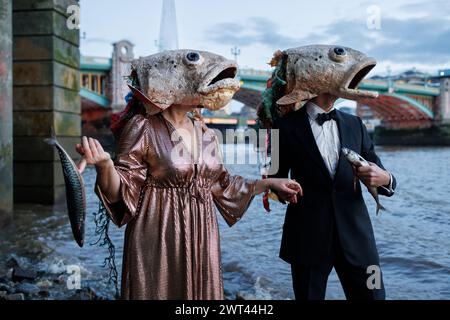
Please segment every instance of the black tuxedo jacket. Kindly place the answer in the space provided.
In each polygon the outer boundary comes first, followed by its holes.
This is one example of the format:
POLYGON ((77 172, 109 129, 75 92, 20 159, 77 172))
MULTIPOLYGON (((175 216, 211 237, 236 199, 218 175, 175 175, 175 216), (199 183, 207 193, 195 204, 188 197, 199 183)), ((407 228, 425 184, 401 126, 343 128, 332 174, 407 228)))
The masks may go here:
MULTIPOLYGON (((298 197, 297 204, 289 204, 285 218, 280 254, 281 258, 287 262, 310 266, 318 266, 330 263, 336 245, 340 245, 342 251, 349 262, 357 266, 379 265, 379 260, 372 227, 368 212, 362 196, 361 184, 357 183, 355 192, 352 167, 341 152, 334 180, 330 175, 325 165, 314 138, 305 106, 299 110, 291 113, 282 118, 278 123, 280 130, 280 143, 279 172, 272 177, 287 177, 290 171, 290 177, 300 183, 304 193, 303 197, 298 197)), ((384 168, 374 150, 373 144, 360 118, 336 110, 341 147, 346 147, 359 153, 367 160, 376 163, 379 167, 384 168)), ((393 193, 383 188, 378 188, 379 195, 392 196, 393 193)), ((393 189, 396 185, 395 176, 393 178, 393 189)))

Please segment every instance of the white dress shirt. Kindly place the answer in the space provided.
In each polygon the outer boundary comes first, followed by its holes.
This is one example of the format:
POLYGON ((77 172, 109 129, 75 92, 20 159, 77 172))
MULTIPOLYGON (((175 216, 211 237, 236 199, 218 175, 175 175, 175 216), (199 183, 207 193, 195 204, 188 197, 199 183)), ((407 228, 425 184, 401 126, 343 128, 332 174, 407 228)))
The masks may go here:
MULTIPOLYGON (((313 134, 317 145, 325 164, 332 178, 334 178, 338 164, 341 146, 340 145, 339 133, 337 124, 334 119, 324 122, 322 126, 316 121, 317 115, 322 113, 326 113, 323 109, 310 101, 305 105, 306 109, 313 134)), ((330 112, 335 108, 333 107, 329 112, 330 112)))
MULTIPOLYGON (((322 126, 318 124, 317 119, 318 114, 331 112, 334 108, 326 112, 321 108, 312 102, 310 100, 306 105, 306 109, 313 134, 317 145, 326 166, 332 178, 334 178, 339 160, 341 146, 339 136, 339 132, 337 124, 334 119, 324 122, 322 126)), ((393 194, 392 184, 393 182, 392 175, 389 171, 390 181, 387 186, 380 186, 393 194)))

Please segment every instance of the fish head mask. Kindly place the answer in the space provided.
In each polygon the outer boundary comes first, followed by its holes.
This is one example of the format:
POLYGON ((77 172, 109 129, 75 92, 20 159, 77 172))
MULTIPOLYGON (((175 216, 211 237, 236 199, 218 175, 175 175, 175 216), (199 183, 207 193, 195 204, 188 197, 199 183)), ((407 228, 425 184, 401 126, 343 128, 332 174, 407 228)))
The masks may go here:
POLYGON ((286 95, 280 98, 277 102, 280 106, 294 103, 299 104, 312 98, 320 94, 328 93, 341 98, 356 100, 363 98, 376 98, 379 94, 376 92, 361 90, 357 88, 362 79, 375 67, 377 61, 373 58, 368 56, 361 52, 348 47, 327 45, 309 45, 285 50, 283 53, 286 57, 286 95))
POLYGON ((221 56, 210 52, 194 50, 171 50, 133 60, 131 69, 135 71, 138 85, 129 85, 134 95, 144 103, 149 114, 158 113, 172 105, 189 105, 206 108, 210 110, 217 110, 226 106, 240 87, 240 83, 236 78, 238 68, 236 63, 221 56))

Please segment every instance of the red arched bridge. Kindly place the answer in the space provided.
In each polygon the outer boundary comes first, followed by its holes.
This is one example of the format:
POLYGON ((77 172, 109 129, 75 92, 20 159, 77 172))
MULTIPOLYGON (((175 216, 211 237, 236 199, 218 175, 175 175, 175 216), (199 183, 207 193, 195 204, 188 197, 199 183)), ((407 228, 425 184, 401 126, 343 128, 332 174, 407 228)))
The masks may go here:
MULTIPOLYGON (((358 102, 358 114, 364 113, 364 111, 369 109, 372 117, 380 119, 382 127, 399 129, 400 128, 421 128, 428 127, 434 122, 440 92, 438 88, 427 86, 415 85, 400 83, 394 83, 390 86, 388 81, 378 80, 363 80, 359 86, 359 88, 366 90, 376 91, 380 93, 379 97, 375 99, 364 99, 358 102)), ((264 72, 250 71, 243 70, 240 74, 241 84, 241 90, 236 94, 234 99, 246 104, 248 106, 255 108, 260 104, 262 91, 266 88, 266 83, 271 73, 264 72)))
MULTIPOLYGON (((443 116, 439 106, 440 100, 440 89, 435 87, 394 82, 390 86, 387 80, 372 80, 368 79, 361 82, 359 86, 362 89, 376 91, 380 93, 379 97, 375 99, 363 99, 357 103, 357 114, 364 118, 378 119, 382 127, 389 129, 413 129, 429 127, 443 116)), ((84 122, 88 123, 97 118, 103 118, 105 109, 111 107, 111 102, 108 94, 110 90, 107 85, 111 80, 111 70, 112 64, 111 59, 87 57, 82 57, 81 62, 81 92, 84 122)), ((261 94, 266 87, 267 80, 270 76, 270 72, 265 71, 245 70, 240 70, 241 90, 235 95, 234 99, 243 103, 251 108, 256 109, 261 101, 261 94)), ((216 114, 204 117, 212 125, 234 126, 255 124, 254 112, 240 117, 216 114)), ((450 107, 448 114, 445 118, 450 117, 450 107)))

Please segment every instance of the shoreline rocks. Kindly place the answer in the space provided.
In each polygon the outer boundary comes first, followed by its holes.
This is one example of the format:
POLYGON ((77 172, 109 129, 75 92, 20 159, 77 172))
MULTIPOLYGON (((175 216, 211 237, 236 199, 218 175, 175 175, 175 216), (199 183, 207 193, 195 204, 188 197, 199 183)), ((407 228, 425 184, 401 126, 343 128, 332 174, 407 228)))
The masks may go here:
POLYGON ((8 260, 5 265, 6 265, 6 267, 10 269, 11 268, 18 268, 19 266, 19 261, 18 263, 17 259, 14 255, 12 256, 8 259, 8 260))
POLYGON ((14 301, 21 300, 25 300, 25 297, 23 293, 20 293, 16 294, 11 294, 6 296, 5 299, 6 300, 14 301))
POLYGON ((12 281, 15 282, 20 282, 24 280, 34 281, 37 277, 37 272, 32 270, 27 270, 23 269, 18 266, 15 268, 13 268, 12 275, 12 281))
POLYGON ((16 293, 22 293, 28 295, 33 295, 38 293, 42 290, 36 285, 31 283, 21 283, 17 285, 15 289, 16 289, 16 293))
POLYGON ((31 264, 27 260, 11 254, 4 265, 6 269, 3 269, 5 273, 2 276, 0 268, 0 300, 47 300, 51 299, 66 300, 108 300, 99 294, 91 286, 84 286, 77 290, 69 290, 66 285, 67 275, 63 273, 64 268, 57 270, 37 271, 33 270, 31 264))

